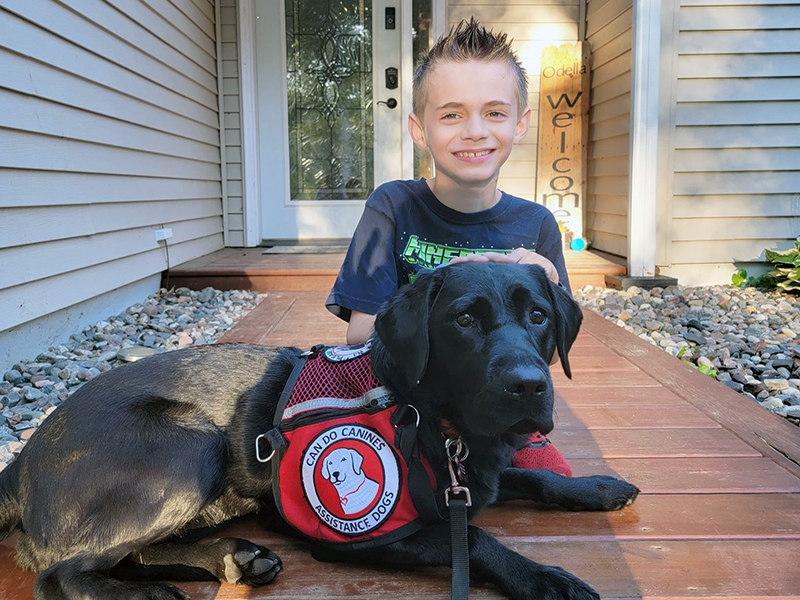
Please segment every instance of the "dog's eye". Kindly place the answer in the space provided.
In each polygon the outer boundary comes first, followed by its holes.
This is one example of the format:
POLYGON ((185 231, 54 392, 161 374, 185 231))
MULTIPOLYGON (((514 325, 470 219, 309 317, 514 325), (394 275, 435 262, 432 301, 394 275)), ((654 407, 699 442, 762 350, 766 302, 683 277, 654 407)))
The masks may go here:
POLYGON ((457 316, 456 321, 458 325, 464 328, 468 328, 473 326, 475 324, 475 320, 473 316, 468 313, 463 313, 457 316))
POLYGON ((538 309, 533 309, 530 313, 530 318, 533 323, 538 325, 543 323, 546 319, 546 314, 542 310, 538 309))

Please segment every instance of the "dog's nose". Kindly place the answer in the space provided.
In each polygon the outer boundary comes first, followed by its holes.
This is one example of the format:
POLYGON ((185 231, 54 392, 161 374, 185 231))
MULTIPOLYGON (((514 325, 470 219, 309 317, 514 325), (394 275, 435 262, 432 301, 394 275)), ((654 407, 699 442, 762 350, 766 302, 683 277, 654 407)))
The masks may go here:
POLYGON ((336 471, 332 473, 333 477, 337 479, 338 481, 340 472, 338 471, 336 471))
POLYGON ((503 375, 502 380, 505 391, 521 398, 534 398, 543 395, 547 390, 547 382, 545 377, 540 369, 533 367, 517 367, 505 372, 503 375))

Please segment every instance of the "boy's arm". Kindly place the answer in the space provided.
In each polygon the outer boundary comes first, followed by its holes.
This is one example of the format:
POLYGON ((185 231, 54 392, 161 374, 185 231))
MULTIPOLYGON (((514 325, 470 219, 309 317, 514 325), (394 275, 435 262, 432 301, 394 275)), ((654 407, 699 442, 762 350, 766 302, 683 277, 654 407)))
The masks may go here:
POLYGON ((360 313, 368 315, 375 314, 381 306, 398 288, 398 274, 394 256, 395 238, 395 227, 389 195, 396 183, 381 185, 368 199, 335 283, 326 301, 326 309, 353 325, 348 330, 353 332, 353 338, 364 342, 370 335, 370 323, 359 328, 356 315, 360 313))
POLYGON ((351 314, 346 336, 346 340, 348 344, 359 344, 364 343, 372 336, 376 315, 369 314, 353 310, 351 314))

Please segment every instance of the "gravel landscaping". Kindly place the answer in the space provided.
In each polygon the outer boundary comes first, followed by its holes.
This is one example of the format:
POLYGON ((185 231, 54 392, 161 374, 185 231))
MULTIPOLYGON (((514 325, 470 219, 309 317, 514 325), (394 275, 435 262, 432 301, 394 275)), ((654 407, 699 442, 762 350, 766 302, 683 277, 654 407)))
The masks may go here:
POLYGON ((8 464, 43 420, 63 401, 86 382, 124 362, 119 357, 125 349, 137 346, 165 351, 196 345, 213 343, 261 301, 266 295, 247 291, 219 291, 209 287, 199 292, 180 288, 169 292, 163 289, 129 308, 122 314, 110 317, 71 336, 65 343, 52 347, 33 358, 20 360, 4 371, 0 380, 0 471, 8 464))
POLYGON ((655 288, 649 291, 633 287, 623 291, 588 286, 573 293, 577 301, 618 325, 707 374, 727 386, 800 426, 800 298, 791 294, 728 286, 655 288))
MULTIPOLYGON (((794 423, 800 422, 800 299, 790 294, 727 286, 657 288, 649 291, 632 288, 623 291, 588 287, 574 291, 575 298, 586 307, 715 378, 722 383, 794 423)), ((193 345, 212 343, 262 300, 265 295, 246 291, 220 292, 209 287, 199 292, 182 289, 160 292, 116 315, 72 335, 68 341, 12 365, 0 378, 0 471, 8 464, 47 415, 87 381, 124 362, 118 357, 126 349, 137 345, 163 352, 193 345)))

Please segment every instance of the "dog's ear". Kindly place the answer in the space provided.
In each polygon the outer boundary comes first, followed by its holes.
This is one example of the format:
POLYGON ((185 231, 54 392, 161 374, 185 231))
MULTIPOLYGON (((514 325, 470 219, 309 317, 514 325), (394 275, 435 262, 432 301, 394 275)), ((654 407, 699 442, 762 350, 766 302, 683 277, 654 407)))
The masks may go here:
POLYGON ((550 280, 550 295, 556 315, 557 350, 562 367, 567 377, 571 379, 571 372, 568 360, 568 353, 578 334, 583 317, 580 305, 573 299, 568 291, 550 280))
POLYGON ((328 465, 328 460, 327 458, 324 462, 323 460, 323 466, 321 472, 323 478, 327 480, 330 480, 330 471, 328 465))
POLYGON ((429 354, 429 339, 428 326, 431 309, 441 287, 444 276, 442 268, 429 272, 420 273, 414 283, 402 287, 396 295, 388 301, 376 317, 375 330, 378 338, 400 370, 406 386, 413 387, 423 376, 427 366, 429 354))
POLYGON ((361 468, 363 461, 363 456, 359 453, 354 450, 349 449, 352 468, 353 472, 357 475, 361 475, 361 468))

